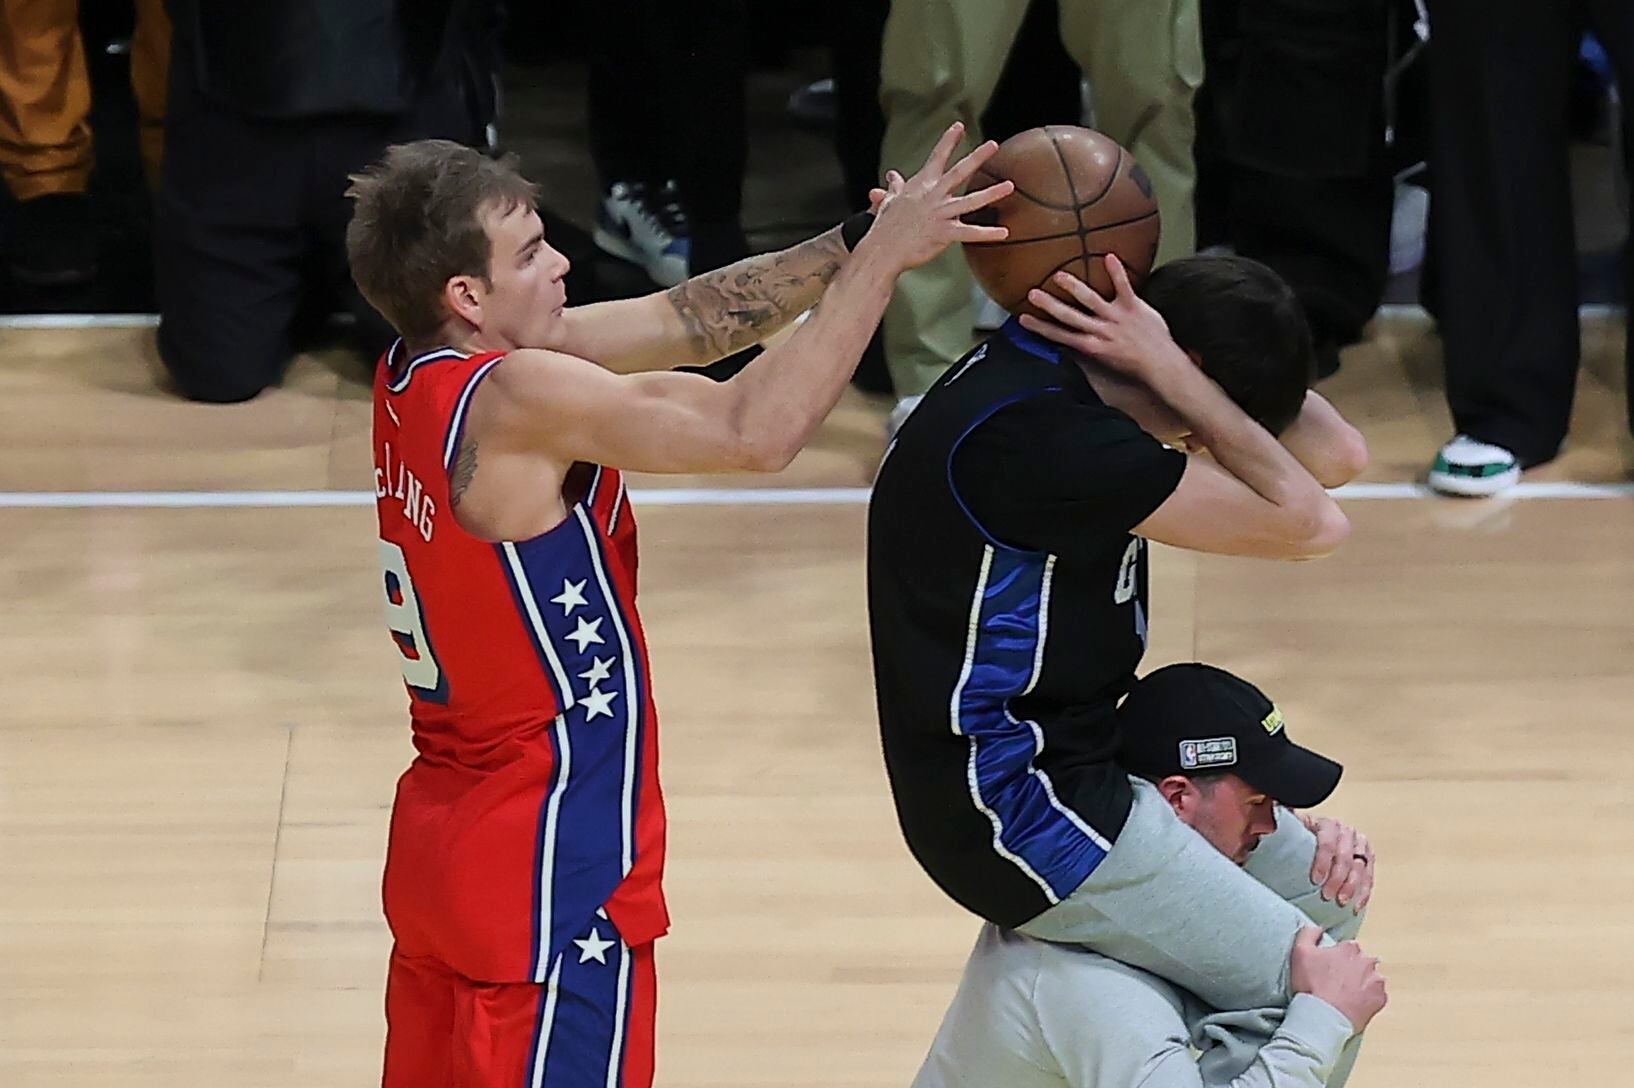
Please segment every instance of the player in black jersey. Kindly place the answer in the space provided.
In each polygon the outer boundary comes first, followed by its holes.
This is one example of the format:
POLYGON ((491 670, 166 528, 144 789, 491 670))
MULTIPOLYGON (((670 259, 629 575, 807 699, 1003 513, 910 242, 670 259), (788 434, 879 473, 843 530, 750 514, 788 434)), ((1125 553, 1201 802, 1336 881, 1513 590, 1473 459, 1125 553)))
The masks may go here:
POLYGON ((1346 538, 1349 522, 1323 488, 1351 479, 1366 463, 1365 443, 1324 400, 1305 389, 1312 364, 1309 332, 1290 290, 1268 268, 1240 258, 1198 256, 1160 267, 1137 297, 1115 257, 1106 260, 1118 293, 1108 301, 1068 276, 1079 310, 1035 291, 1030 300, 1049 317, 1014 319, 948 371, 903 425, 882 463, 869 515, 869 602, 877 691, 886 760, 901 825, 914 857, 951 897, 985 919, 1039 938, 1081 943, 1189 987, 1219 1009, 1286 1005, 1288 958, 1302 916, 1278 896, 1243 874, 1177 821, 1164 802, 1114 764, 1116 703, 1132 682, 1146 642, 1147 539, 1203 551, 1286 559, 1320 557, 1346 538), (1201 874, 1214 897, 1203 931, 1188 910, 1189 888, 1201 874))

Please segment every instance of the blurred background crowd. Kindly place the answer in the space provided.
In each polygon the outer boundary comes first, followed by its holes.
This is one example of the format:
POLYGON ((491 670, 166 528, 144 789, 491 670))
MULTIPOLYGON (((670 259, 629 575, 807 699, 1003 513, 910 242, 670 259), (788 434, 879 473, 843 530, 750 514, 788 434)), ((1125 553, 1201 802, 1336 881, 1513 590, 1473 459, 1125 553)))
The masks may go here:
MULTIPOLYGON (((177 395, 207 402, 240 402, 277 383, 296 350, 342 336, 372 360, 392 334, 350 286, 342 250, 346 178, 394 142, 434 136, 518 154, 542 190, 551 241, 572 259, 571 302, 637 294, 822 231, 859 206, 887 167, 911 173, 950 121, 997 140, 1042 123, 1090 123, 1130 148, 1152 176, 1164 217, 1160 261, 1199 250, 1235 251, 1270 264, 1296 289, 1316 336, 1320 379, 1334 372, 1384 301, 1423 305, 1443 338, 1448 400, 1456 427, 1431 470, 1502 484, 1556 454, 1565 437, 1578 363, 1578 304, 1623 301, 1628 125, 1616 86, 1634 67, 1634 11, 1622 0, 610 0, 525 5, 510 0, 0 0, 0 312, 158 313, 158 350, 177 395)), ((1000 321, 953 252, 906 277, 855 381, 908 409, 939 371, 1000 321)))

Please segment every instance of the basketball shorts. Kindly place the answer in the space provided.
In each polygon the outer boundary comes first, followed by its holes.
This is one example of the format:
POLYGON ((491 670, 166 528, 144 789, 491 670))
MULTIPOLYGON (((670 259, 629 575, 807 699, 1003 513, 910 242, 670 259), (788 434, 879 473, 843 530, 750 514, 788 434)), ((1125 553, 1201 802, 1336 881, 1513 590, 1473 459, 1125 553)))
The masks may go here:
POLYGON ((386 990, 387 1036, 383 1088, 650 1088, 653 1079, 656 984, 652 942, 629 949, 609 920, 599 916, 555 958, 547 983, 485 983, 464 978, 437 960, 393 951, 386 990))

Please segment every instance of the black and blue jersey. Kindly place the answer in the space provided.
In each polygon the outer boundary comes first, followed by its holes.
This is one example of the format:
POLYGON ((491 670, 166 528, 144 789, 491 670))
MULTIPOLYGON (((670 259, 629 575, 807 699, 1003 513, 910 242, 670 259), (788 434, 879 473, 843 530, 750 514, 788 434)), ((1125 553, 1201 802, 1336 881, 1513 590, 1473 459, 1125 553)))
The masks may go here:
POLYGON ((1104 858, 1127 818, 1133 795, 1124 774, 1113 765, 1115 704, 1132 681, 1146 643, 1146 543, 1129 531, 1161 505, 1178 484, 1186 462, 1097 396, 1075 358, 1012 322, 949 370, 906 421, 882 464, 868 515, 868 570, 871 635, 884 752, 900 822, 911 851, 939 886, 965 907, 998 925, 1018 926, 1071 894, 1104 858))

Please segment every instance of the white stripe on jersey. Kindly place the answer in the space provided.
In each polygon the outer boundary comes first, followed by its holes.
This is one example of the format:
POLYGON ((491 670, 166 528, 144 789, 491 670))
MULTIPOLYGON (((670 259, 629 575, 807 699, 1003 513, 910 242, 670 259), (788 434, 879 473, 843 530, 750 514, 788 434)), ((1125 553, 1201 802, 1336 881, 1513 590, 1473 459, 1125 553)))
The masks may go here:
POLYGON ((619 487, 608 522, 607 536, 612 537, 616 531, 617 523, 627 497, 626 485, 622 474, 620 478, 619 487))
POLYGON ((1048 636, 1049 610, 1053 577, 1053 570, 1057 557, 1050 553, 1047 557, 1041 587, 1037 638, 1032 673, 1027 685, 1021 694, 1025 696, 1033 691, 1041 676, 1043 658, 1048 636))
POLYGON ((576 702, 571 685, 538 609, 537 597, 513 542, 503 542, 501 547, 516 583, 523 606, 538 642, 548 661, 562 696, 561 711, 572 709, 576 702))
MULTIPOLYGON (((981 796, 977 770, 978 739, 970 736, 967 769, 968 790, 976 808, 986 816, 993 829, 992 841, 995 852, 1013 864, 1038 885, 1052 906, 1061 901, 1047 881, 1022 858, 1009 850, 1002 841, 1003 821, 981 796)), ((971 673, 980 631, 980 614, 992 561, 995 554, 992 545, 984 545, 982 564, 973 596, 964 661, 960 677, 954 689, 950 703, 951 724, 954 735, 965 736, 960 719, 960 700, 971 673)))
POLYGON ((620 936, 618 943, 620 961, 617 988, 617 1002, 614 1020, 614 1032, 611 1043, 608 1069, 605 1088, 618 1088, 622 1074, 626 1012, 631 987, 630 974, 631 951, 620 936))
MULTIPOLYGON (((571 768, 571 750, 565 713, 556 718, 554 725, 557 741, 557 765, 556 782, 546 802, 545 824, 540 845, 540 916, 537 964, 533 981, 537 983, 545 981, 545 972, 550 969, 549 959, 552 930, 552 887, 560 805, 567 789, 571 768)), ((555 972, 560 970, 559 958, 555 972)))
POLYGON ((598 531, 581 503, 573 508, 585 537, 593 568, 620 644, 625 706, 625 748, 622 791, 622 875, 627 875, 633 866, 633 797, 639 715, 645 700, 636 689, 632 647, 615 592, 602 563, 598 531))
POLYGON ((543 1088, 546 1056, 554 1020, 558 994, 562 957, 559 957, 548 978, 546 1000, 536 1035, 534 1064, 529 1073, 530 1088, 543 1088))

